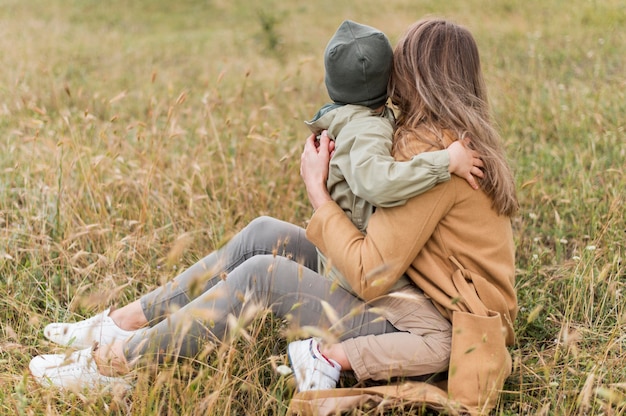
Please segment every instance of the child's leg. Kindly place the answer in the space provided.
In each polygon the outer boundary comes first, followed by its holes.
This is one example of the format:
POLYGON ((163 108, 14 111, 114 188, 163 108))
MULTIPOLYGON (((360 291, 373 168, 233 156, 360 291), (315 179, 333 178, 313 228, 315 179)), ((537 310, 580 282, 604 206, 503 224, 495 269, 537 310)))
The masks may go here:
POLYGON ((379 335, 370 335, 346 339, 340 344, 358 380, 387 380, 391 377, 411 377, 437 373, 445 370, 448 365, 450 354, 452 331, 451 323, 439 312, 430 299, 414 286, 411 285, 382 297, 371 303, 376 306, 398 330, 398 332, 379 335))

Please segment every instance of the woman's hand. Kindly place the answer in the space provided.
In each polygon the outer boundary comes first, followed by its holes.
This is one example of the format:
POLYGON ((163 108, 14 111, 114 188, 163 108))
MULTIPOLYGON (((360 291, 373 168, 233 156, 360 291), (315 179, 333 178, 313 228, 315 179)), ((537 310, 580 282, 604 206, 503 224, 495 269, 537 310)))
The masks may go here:
POLYGON ((329 164, 332 153, 334 149, 334 143, 328 137, 326 131, 323 131, 320 137, 319 143, 316 143, 316 136, 312 135, 307 138, 301 158, 300 174, 304 181, 309 199, 314 209, 318 208, 326 202, 332 200, 326 186, 329 170, 329 164))

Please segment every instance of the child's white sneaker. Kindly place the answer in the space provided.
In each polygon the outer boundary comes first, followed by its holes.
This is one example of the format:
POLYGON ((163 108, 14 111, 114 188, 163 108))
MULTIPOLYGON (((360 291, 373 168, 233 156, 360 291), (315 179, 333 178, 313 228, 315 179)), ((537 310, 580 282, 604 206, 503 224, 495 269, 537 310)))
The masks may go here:
POLYGON ((336 361, 326 358, 320 351, 319 344, 314 338, 292 342, 288 345, 288 353, 290 361, 299 391, 332 389, 336 387, 338 381, 340 376, 341 367, 336 361))
POLYGON ((132 335, 137 331, 129 331, 119 328, 109 316, 110 308, 91 318, 74 323, 51 323, 44 328, 44 336, 51 341, 62 346, 70 346, 78 349, 82 349, 92 347, 96 341, 99 345, 107 345, 112 343, 116 340, 124 340, 132 335))
POLYGON ((115 385, 119 385, 126 390, 130 389, 131 385, 122 377, 110 377, 100 374, 98 370, 92 354, 92 347, 76 351, 68 355, 64 354, 54 354, 37 356, 32 359, 29 365, 30 372, 37 382, 42 385, 48 387, 55 387, 63 389, 75 389, 111 387, 115 385))

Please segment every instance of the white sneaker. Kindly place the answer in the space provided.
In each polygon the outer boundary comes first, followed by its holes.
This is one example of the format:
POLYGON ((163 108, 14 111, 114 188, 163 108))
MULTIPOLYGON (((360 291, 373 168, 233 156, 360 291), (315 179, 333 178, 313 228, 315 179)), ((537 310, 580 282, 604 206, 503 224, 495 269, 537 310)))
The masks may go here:
POLYGON ((319 344, 314 338, 292 342, 288 346, 288 354, 299 391, 332 389, 336 387, 338 381, 340 376, 341 367, 336 361, 326 358, 320 351, 319 344))
POLYGON ((131 385, 122 377, 109 377, 100 374, 98 370, 94 359, 92 355, 92 347, 76 351, 68 355, 64 354, 54 354, 37 356, 32 359, 29 365, 30 372, 39 384, 48 387, 57 387, 63 389, 74 389, 111 387, 115 385, 119 385, 126 390, 130 389, 131 385))
POLYGON ((74 323, 51 323, 44 328, 44 336, 51 341, 62 346, 70 346, 78 349, 82 349, 92 347, 95 341, 101 345, 107 345, 112 343, 116 340, 124 340, 138 331, 129 331, 119 328, 109 316, 110 308, 103 312, 91 318, 74 323))

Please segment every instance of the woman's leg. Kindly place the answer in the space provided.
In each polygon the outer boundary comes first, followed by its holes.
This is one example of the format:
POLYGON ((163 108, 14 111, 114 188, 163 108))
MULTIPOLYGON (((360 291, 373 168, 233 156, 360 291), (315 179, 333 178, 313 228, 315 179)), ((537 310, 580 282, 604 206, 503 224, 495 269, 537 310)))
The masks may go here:
POLYGON ((125 342, 124 354, 130 363, 140 356, 162 358, 163 351, 168 355, 192 357, 198 353, 204 342, 224 340, 229 334, 229 315, 239 318, 245 316, 253 317, 258 310, 269 309, 277 316, 299 326, 312 326, 335 333, 341 339, 370 334, 380 334, 397 331, 391 324, 369 308, 364 302, 303 265, 284 257, 271 255, 255 255, 231 271, 226 279, 215 285, 201 296, 197 296, 190 302, 161 322, 140 332, 125 342))
POLYGON ((259 217, 253 221, 229 241, 225 246, 202 259, 187 269, 173 280, 142 297, 138 300, 111 312, 109 316, 123 329, 130 330, 138 329, 148 324, 153 325, 159 322, 170 313, 179 309, 220 282, 233 270, 246 260, 257 255, 271 254, 290 258, 310 269, 317 270, 317 256, 315 248, 305 237, 305 230, 292 224, 269 217, 259 217))
POLYGON ((321 349, 326 356, 339 362, 344 370, 354 369, 357 379, 387 380, 391 377, 407 377, 435 373, 445 370, 449 360, 451 325, 418 289, 411 286, 376 300, 370 306, 316 273, 284 258, 268 255, 255 257, 245 262, 231 273, 228 278, 157 325, 142 332, 125 343, 119 342, 113 345, 110 354, 96 357, 101 373, 108 375, 124 374, 130 368, 126 365, 141 356, 156 361, 164 356, 195 356, 207 340, 224 339, 228 333, 228 315, 232 313, 235 322, 249 311, 251 319, 259 309, 271 310, 274 314, 297 326, 312 326, 335 333, 341 342, 321 349), (388 319, 381 318, 381 309, 388 319), (335 354, 343 355, 345 362, 335 354))
POLYGON ((261 217, 254 220, 221 249, 212 253, 189 268, 172 281, 137 300, 121 308, 113 310, 109 309, 91 318, 75 323, 51 323, 44 328, 44 335, 52 341, 61 345, 71 345, 78 348, 82 348, 92 345, 94 341, 108 345, 117 339, 124 339, 140 328, 158 323, 170 313, 177 310, 221 281, 231 271, 247 259, 259 254, 271 254, 291 258, 312 269, 317 268, 317 254, 314 246, 306 239, 304 228, 268 217, 261 217))

